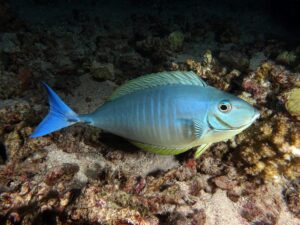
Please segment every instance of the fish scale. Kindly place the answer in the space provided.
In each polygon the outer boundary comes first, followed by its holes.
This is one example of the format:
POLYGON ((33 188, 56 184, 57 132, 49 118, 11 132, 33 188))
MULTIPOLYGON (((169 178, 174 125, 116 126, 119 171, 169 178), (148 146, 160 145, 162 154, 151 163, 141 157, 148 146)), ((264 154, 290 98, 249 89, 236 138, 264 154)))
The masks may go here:
POLYGON ((49 97, 50 109, 49 113, 34 131, 31 137, 38 137, 58 130, 78 122, 83 122, 128 139, 137 146, 148 151, 160 154, 178 154, 187 150, 193 147, 199 146, 194 157, 198 157, 213 143, 228 139, 241 132, 252 124, 259 117, 259 112, 249 104, 243 100, 230 94, 217 89, 208 85, 194 73, 190 71, 171 71, 146 75, 130 81, 117 89, 106 103, 99 107, 92 113, 84 115, 78 115, 63 102, 50 87, 44 84, 49 97))
POLYGON ((147 141, 158 145, 167 144, 177 147, 187 143, 187 141, 192 141, 192 131, 189 136, 181 129, 182 123, 178 120, 185 117, 192 118, 200 114, 200 111, 205 114, 204 110, 199 109, 202 100, 199 98, 199 104, 193 100, 197 98, 197 94, 200 97, 199 87, 190 87, 178 85, 173 85, 168 87, 159 87, 150 89, 143 95, 137 91, 131 94, 130 98, 120 98, 115 101, 102 106, 99 111, 95 113, 93 123, 103 129, 116 134, 120 136, 125 137, 131 140, 147 141), (115 115, 120 113, 125 114, 117 120, 115 115), (180 100, 184 97, 185 101, 180 100), (180 112, 183 116, 180 118, 180 112), (151 100, 153 100, 153 104, 151 104, 151 100), (150 115, 152 111, 154 115, 150 115), (195 93, 192 96, 191 92, 195 93), (178 145, 175 143, 181 143, 178 145))

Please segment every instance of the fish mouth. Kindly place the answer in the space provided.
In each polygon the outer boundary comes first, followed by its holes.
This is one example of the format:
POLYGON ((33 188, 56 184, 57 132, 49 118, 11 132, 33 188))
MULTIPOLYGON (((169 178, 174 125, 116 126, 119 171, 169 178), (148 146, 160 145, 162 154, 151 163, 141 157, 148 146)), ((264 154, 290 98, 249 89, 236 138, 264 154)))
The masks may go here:
POLYGON ((214 130, 227 130, 229 131, 234 130, 245 129, 251 125, 254 121, 260 117, 260 112, 256 109, 254 109, 254 113, 252 117, 251 121, 238 127, 234 127, 225 121, 221 119, 218 115, 214 114, 213 114, 218 121, 219 122, 224 126, 229 128, 227 129, 218 129, 214 128, 210 125, 214 130))

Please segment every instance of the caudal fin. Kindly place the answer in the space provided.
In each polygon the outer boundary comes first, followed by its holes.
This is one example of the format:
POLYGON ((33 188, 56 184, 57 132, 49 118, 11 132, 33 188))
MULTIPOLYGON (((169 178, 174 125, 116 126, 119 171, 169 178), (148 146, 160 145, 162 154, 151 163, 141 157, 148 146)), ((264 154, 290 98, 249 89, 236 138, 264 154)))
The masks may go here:
POLYGON ((33 138, 39 137, 53 132, 65 127, 67 127, 75 123, 80 121, 80 119, 78 115, 62 101, 58 95, 46 84, 42 83, 46 90, 48 94, 50 109, 48 114, 38 126, 31 135, 30 137, 33 138))

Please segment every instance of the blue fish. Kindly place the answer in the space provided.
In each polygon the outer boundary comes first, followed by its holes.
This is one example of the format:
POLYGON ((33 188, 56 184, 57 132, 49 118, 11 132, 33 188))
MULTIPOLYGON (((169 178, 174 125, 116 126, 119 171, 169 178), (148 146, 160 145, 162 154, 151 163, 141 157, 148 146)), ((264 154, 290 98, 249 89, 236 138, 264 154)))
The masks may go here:
POLYGON ((253 107, 242 99, 208 85, 192 71, 172 71, 170 72, 163 72, 146 75, 130 81, 121 86, 111 95, 110 99, 92 113, 81 115, 76 113, 66 105, 54 91, 48 85, 43 84, 48 94, 50 109, 48 114, 35 130, 31 136, 33 138, 45 135, 76 123, 82 122, 120 136, 127 139, 139 148, 159 154, 173 155, 182 153, 194 147, 199 146, 195 153, 195 158, 197 158, 213 143, 229 139, 241 132, 251 125, 259 116, 259 112, 253 107))

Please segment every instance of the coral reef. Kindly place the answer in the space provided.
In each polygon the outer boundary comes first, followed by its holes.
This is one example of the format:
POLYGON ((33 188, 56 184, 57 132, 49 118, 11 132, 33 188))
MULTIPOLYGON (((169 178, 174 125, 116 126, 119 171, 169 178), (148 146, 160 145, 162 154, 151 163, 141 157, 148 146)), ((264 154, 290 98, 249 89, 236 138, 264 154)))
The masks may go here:
POLYGON ((237 165, 242 168, 243 168, 246 173, 257 178, 259 174, 265 181, 271 181, 282 182, 283 177, 293 180, 297 179, 300 175, 299 159, 300 137, 300 126, 282 114, 275 115, 273 114, 265 116, 262 113, 262 117, 267 117, 249 129, 249 131, 237 136, 235 140, 236 148, 232 153, 232 157, 237 157, 237 165), (257 139, 252 138, 253 136, 257 139))
POLYGON ((207 79, 208 83, 220 89, 228 91, 232 86, 234 78, 235 79, 239 77, 241 73, 238 69, 234 69, 229 72, 228 73, 228 68, 224 67, 222 67, 218 61, 214 58, 210 50, 206 50, 204 53, 200 62, 194 61, 196 60, 190 59, 186 60, 186 65, 187 69, 192 70, 193 70, 200 76, 205 79, 207 79))
MULTIPOLYGON (((228 159, 236 162, 237 167, 242 169, 245 173, 256 178, 260 178, 265 182, 270 181, 283 182, 283 178, 294 180, 300 177, 299 157, 300 141, 300 123, 289 116, 283 108, 284 104, 290 114, 297 117, 298 88, 294 88, 290 90, 295 84, 298 77, 298 73, 293 73, 281 66, 276 65, 274 62, 268 61, 260 66, 254 71, 245 76, 242 81, 242 89, 236 90, 240 97, 261 109, 261 116, 260 120, 246 131, 240 134, 233 140, 232 149, 234 150, 227 155, 228 159)), ((197 63, 191 60, 187 60, 187 65, 210 83, 222 89, 227 90, 232 89, 233 81, 241 75, 237 72, 233 72, 223 75, 217 71, 223 71, 215 65, 217 65, 215 58, 215 63, 211 64, 211 70, 206 69, 208 65, 205 61, 197 63), (230 74, 236 74, 231 77, 230 74)))
MULTIPOLYGON (((65 21, 65 26, 48 26, 29 25, 29 30, 11 14, 8 4, 0 1, 1 34, 0 43, 0 224, 130 224, 139 225, 172 224, 176 225, 243 224, 300 224, 299 210, 300 144, 299 99, 299 48, 286 48, 282 42, 244 34, 234 25, 213 19, 201 24, 197 21, 188 21, 182 14, 166 19, 162 16, 133 14, 119 23, 113 23, 102 17, 92 19, 79 10, 74 10, 71 14, 73 18, 65 21), (122 139, 84 125, 77 125, 37 139, 28 138, 34 128, 47 112, 47 98, 40 85, 41 79, 54 87, 66 102, 78 113, 88 113, 104 102, 118 85, 129 79, 151 72, 177 69, 194 71, 211 85, 241 97, 260 110, 262 116, 253 126, 229 141, 214 144, 198 159, 194 161, 192 150, 177 157, 156 155, 137 149, 122 139)), ((161 13, 166 9, 156 2, 154 7, 161 13)), ((43 6, 45 1, 33 1, 43 6)))

